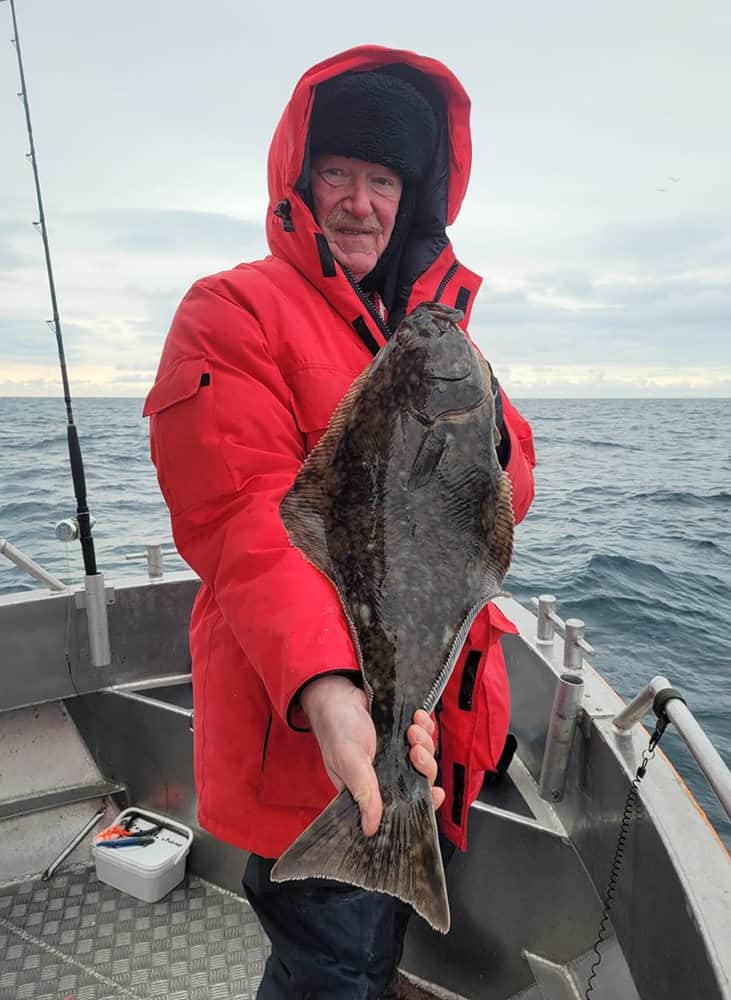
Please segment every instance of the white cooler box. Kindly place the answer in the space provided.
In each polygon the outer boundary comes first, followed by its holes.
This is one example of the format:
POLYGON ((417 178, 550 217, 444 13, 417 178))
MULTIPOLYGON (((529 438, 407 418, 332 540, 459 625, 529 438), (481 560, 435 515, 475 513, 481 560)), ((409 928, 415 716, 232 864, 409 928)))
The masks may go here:
POLYGON ((157 902, 181 882, 185 874, 186 861, 193 839, 193 833, 191 829, 177 822, 143 809, 131 807, 119 814, 113 825, 118 825, 130 815, 135 817, 129 826, 130 835, 142 835, 160 825, 164 828, 156 835, 154 844, 111 848, 94 844, 92 850, 95 862, 97 878, 102 882, 146 902, 157 902))

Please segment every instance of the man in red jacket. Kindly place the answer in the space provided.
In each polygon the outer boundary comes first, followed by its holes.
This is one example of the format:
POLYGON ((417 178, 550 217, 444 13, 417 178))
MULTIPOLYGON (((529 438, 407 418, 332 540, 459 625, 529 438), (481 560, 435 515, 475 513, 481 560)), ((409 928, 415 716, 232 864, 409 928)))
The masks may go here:
MULTIPOLYGON (((481 279, 457 261, 445 232, 462 203, 470 170, 469 100, 457 79, 440 63, 408 52, 366 46, 332 57, 301 78, 276 130, 269 156, 268 258, 201 280, 192 287, 176 313, 144 412, 151 417, 152 452, 179 550, 203 580, 191 620, 195 723, 195 762, 200 821, 214 835, 251 852, 243 885, 273 944, 258 996, 263 1000, 318 998, 364 1000, 382 995, 399 957, 406 918, 403 907, 387 896, 322 882, 272 884, 268 876, 274 861, 345 785, 359 802, 365 833, 377 830, 382 803, 371 765, 376 740, 359 683, 360 672, 343 611, 331 584, 290 545, 277 510, 306 456, 322 435, 339 400, 406 314, 421 302, 440 300, 463 311, 465 331, 481 279)), ((440 788, 433 791, 443 836, 464 850, 469 806, 504 749, 509 715, 509 695, 499 637, 515 628, 490 604, 474 623, 439 707, 440 788)), ((511 479, 516 520, 522 519, 533 497, 531 429, 495 384, 501 462, 511 479)), ((432 720, 418 712, 409 731, 412 763, 434 783, 436 776, 432 720)))

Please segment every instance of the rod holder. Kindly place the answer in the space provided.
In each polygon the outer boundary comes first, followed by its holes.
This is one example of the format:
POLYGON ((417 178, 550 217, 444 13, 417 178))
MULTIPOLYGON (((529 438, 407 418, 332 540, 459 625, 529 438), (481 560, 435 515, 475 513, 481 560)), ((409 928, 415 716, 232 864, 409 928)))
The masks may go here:
POLYGON ((545 594, 533 599, 533 605, 538 608, 537 623, 537 643, 552 645, 555 635, 555 625, 562 629, 564 624, 556 612, 557 599, 554 595, 545 594))
POLYGON ((85 604, 89 639, 89 649, 91 665, 95 667, 109 666, 111 662, 111 656, 107 609, 107 598, 103 574, 85 575, 85 582, 86 600, 85 604))
MULTIPOLYGON (((129 554, 124 557, 129 561, 133 561, 147 559, 147 564, 148 574, 150 579, 159 579, 163 577, 164 571, 164 554, 163 545, 169 543, 151 543, 145 545, 145 553, 139 553, 129 554)), ((177 554, 174 548, 166 554, 173 555, 177 554)))
POLYGON ((566 672, 559 675, 553 703, 539 781, 539 793, 542 798, 550 802, 557 802, 563 799, 567 771, 583 697, 584 681, 580 676, 566 672))
POLYGON ((565 671, 581 671, 583 667, 583 653, 592 654, 595 650, 584 639, 585 624, 583 620, 571 618, 566 620, 564 627, 564 644, 563 667, 565 671))

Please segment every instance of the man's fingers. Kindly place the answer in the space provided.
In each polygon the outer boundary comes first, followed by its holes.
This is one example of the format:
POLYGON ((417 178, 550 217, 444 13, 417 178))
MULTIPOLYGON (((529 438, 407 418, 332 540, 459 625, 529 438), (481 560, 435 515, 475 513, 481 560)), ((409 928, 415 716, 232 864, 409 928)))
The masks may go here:
POLYGON ((436 811, 440 808, 444 801, 446 796, 445 790, 440 787, 432 786, 431 791, 434 808, 436 811))
POLYGON ((432 753, 428 753, 424 747, 418 745, 411 747, 409 754, 410 760, 415 768, 428 779, 429 783, 433 785, 436 779, 438 770, 436 761, 432 753))
POLYGON ((359 807, 363 832, 367 836, 371 836, 376 833, 381 821, 383 809, 378 781, 370 761, 362 755, 358 754, 343 762, 341 773, 344 782, 359 807))
POLYGON ((412 724, 407 731, 407 739, 410 746, 414 747, 418 745, 424 748, 429 754, 433 755, 435 751, 434 743, 431 734, 426 731, 423 727, 418 724, 412 724))
POLYGON ((365 836, 373 836, 377 831, 381 821, 383 809, 380 792, 376 786, 376 790, 370 789, 362 792, 355 796, 355 798, 360 810, 362 830, 365 836))
POLYGON ((435 728, 435 724, 433 720, 425 710, 421 709, 417 709, 414 715, 414 723, 419 727, 425 730, 429 736, 433 736, 435 728))

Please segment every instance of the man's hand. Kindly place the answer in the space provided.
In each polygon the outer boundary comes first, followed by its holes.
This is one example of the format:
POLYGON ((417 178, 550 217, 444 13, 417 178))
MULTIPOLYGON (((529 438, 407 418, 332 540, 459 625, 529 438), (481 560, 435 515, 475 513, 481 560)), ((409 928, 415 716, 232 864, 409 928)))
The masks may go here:
MULTIPOLYGON (((377 779, 372 764, 376 749, 376 733, 367 705, 366 694, 346 677, 334 675, 320 678, 308 684, 299 699, 319 744, 327 773, 338 791, 346 786, 359 806, 363 831, 367 837, 376 833, 382 817, 382 802, 377 779)), ((409 756, 414 767, 434 785, 437 773, 433 739, 434 723, 426 712, 418 709, 407 732, 407 739, 410 746, 409 756)), ((445 796, 443 789, 431 787, 435 810, 441 806, 445 796)))

